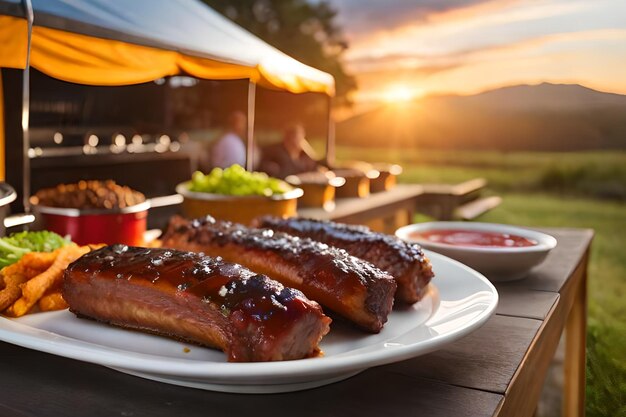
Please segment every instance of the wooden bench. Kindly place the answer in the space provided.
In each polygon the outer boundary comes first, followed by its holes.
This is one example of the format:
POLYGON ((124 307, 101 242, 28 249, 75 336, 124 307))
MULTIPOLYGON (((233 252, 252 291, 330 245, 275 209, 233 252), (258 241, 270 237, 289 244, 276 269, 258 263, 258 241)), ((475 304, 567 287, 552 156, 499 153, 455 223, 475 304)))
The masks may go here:
POLYGON ((499 197, 480 197, 487 185, 487 180, 483 178, 476 178, 465 182, 457 184, 427 184, 423 186, 424 192, 418 199, 418 211, 425 214, 440 220, 451 220, 456 219, 471 220, 498 206, 503 200, 499 197))
POLYGON ((471 220, 476 218, 501 204, 502 198, 498 196, 491 196, 487 197, 482 197, 464 204, 456 209, 454 213, 454 217, 463 220, 471 220))

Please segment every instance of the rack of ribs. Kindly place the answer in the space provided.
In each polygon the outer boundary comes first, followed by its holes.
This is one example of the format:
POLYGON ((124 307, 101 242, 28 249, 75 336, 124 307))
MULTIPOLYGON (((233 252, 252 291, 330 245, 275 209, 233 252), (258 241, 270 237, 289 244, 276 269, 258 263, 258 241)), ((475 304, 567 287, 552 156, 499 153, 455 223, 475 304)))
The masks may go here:
POLYGON ((114 245, 90 252, 69 265, 64 275, 62 293, 72 312, 79 316, 126 328, 144 331, 223 350, 231 362, 292 360, 318 355, 320 339, 328 332, 331 319, 324 315, 320 305, 306 298, 300 291, 285 287, 263 275, 258 275, 239 265, 195 253, 155 248, 142 248, 114 245))
POLYGON ((291 218, 285 219, 274 217, 266 216, 255 220, 255 226, 285 233, 322 242, 345 250, 352 255, 370 262, 380 269, 387 272, 395 278, 397 283, 396 301, 412 304, 420 300, 426 292, 426 287, 434 276, 431 264, 419 245, 405 242, 397 237, 375 232, 364 226, 351 225, 303 218, 291 218))
POLYGON ((223 221, 217 221, 209 216, 203 219, 187 220, 174 216, 162 241, 163 247, 201 252, 211 256, 219 256, 228 261, 239 263, 256 272, 265 274, 287 286, 299 289, 309 298, 317 301, 323 306, 367 331, 376 333, 381 330, 392 308, 396 284, 392 277, 369 263, 350 255, 345 251, 310 239, 294 237, 289 234, 251 228, 223 221))

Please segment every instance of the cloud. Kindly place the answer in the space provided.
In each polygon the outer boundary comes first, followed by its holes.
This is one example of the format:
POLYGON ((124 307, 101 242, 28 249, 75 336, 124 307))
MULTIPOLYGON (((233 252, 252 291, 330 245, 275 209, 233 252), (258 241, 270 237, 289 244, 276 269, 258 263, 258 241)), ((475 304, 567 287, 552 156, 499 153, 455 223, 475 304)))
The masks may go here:
POLYGON ((407 82, 414 83, 421 80, 438 73, 448 71, 457 68, 463 64, 451 63, 446 64, 438 64, 419 66, 415 67, 395 68, 393 70, 387 69, 383 69, 360 73, 359 81, 374 80, 379 84, 398 83, 405 83, 407 82))
POLYGON ((375 99, 397 83, 427 92, 475 92, 496 84, 550 81, 557 82, 579 81, 583 84, 623 92, 626 79, 621 74, 626 73, 626 25, 626 0, 470 0, 453 2, 429 0, 410 1, 336 0, 347 26, 347 33, 353 35, 350 48, 344 56, 349 69, 356 75, 360 86, 356 99, 375 99))
POLYGON ((617 17, 598 15, 597 10, 592 19, 587 19, 586 12, 593 9, 592 3, 579 1, 551 0, 540 0, 518 3, 498 2, 498 8, 494 8, 491 2, 434 16, 427 22, 409 23, 386 32, 375 32, 354 42, 346 55, 348 61, 361 58, 374 57, 390 54, 416 53, 427 54, 437 54, 518 42, 524 39, 554 33, 573 32, 610 27, 621 27, 617 17))
POLYGON ((543 35, 513 43, 475 48, 449 54, 414 58, 409 55, 388 55, 369 63, 369 69, 359 73, 359 82, 363 89, 356 98, 360 100, 379 100, 392 85, 401 84, 429 93, 475 93, 485 89, 520 83, 538 83, 543 81, 579 83, 606 91, 625 92, 626 82, 621 75, 626 69, 626 56, 618 52, 626 48, 626 29, 599 29, 575 33, 566 33, 543 35), (422 63, 414 66, 405 66, 412 58, 422 63))
POLYGON ((446 1, 436 0, 413 0, 335 0, 331 3, 339 10, 339 20, 346 28, 349 35, 354 36, 365 33, 371 33, 375 31, 392 29, 404 24, 409 21, 413 22, 427 19, 430 15, 489 1, 490 0, 450 0, 446 1))
POLYGON ((562 42, 572 43, 591 40, 604 40, 617 39, 626 40, 626 29, 599 29, 570 33, 556 33, 536 36, 506 43, 495 43, 461 49, 450 52, 416 53, 394 53, 373 57, 364 56, 350 61, 349 65, 352 70, 360 74, 374 74, 389 71, 416 70, 420 73, 422 68, 427 69, 429 73, 434 69, 444 70, 457 67, 471 61, 488 60, 496 54, 510 53, 522 54, 524 50, 532 50, 551 43, 562 42))
POLYGON ((438 15, 465 10, 484 3, 500 6, 517 0, 377 0, 332 0, 332 5, 339 10, 338 18, 339 22, 344 28, 351 40, 356 40, 365 35, 370 35, 376 32, 394 30, 408 23, 425 22, 438 15))

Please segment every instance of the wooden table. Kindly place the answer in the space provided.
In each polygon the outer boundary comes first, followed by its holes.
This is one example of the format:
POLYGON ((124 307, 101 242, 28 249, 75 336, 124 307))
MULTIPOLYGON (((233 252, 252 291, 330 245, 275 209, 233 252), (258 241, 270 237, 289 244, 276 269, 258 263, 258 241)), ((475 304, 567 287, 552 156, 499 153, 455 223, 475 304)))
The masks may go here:
POLYGON ((461 340, 433 353, 406 361, 368 370, 345 381, 312 390, 285 394, 263 395, 241 395, 217 393, 173 386, 126 375, 100 366, 75 361, 0 343, 0 416, 188 416, 357 416, 473 416, 533 416, 546 373, 563 329, 567 330, 565 367, 564 415, 573 417, 584 415, 584 384, 587 264, 592 232, 587 230, 548 229, 560 242, 544 263, 523 280, 497 286, 501 297, 497 312, 482 328, 461 340))
POLYGON ((336 200, 336 207, 331 211, 326 211, 320 208, 302 208, 298 210, 298 216, 354 224, 364 224, 377 231, 393 234, 398 227, 411 223, 417 208, 417 200, 423 193, 423 187, 418 184, 399 184, 391 190, 372 194, 365 198, 344 198, 336 200))

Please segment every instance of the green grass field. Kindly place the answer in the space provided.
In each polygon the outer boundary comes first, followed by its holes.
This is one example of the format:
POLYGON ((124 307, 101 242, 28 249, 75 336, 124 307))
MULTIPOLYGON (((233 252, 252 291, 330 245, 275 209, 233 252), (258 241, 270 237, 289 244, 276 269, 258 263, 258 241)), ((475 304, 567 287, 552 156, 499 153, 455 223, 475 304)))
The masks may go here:
POLYGON ((455 183, 478 177, 488 178, 490 186, 488 191, 503 196, 502 205, 476 220, 541 227, 546 226, 588 228, 594 229, 596 233, 592 247, 589 280, 589 300, 587 386, 587 415, 591 417, 608 416, 626 416, 626 179, 626 152, 546 153, 453 152, 407 150, 396 150, 338 147, 337 155, 340 160, 355 160, 396 162, 404 166, 403 182, 435 183, 440 182, 455 183))
POLYGON ((407 182, 460 182, 466 179, 480 176, 488 179, 491 188, 500 191, 548 192, 622 201, 626 201, 626 152, 613 151, 607 152, 553 153, 507 152, 393 150, 383 149, 338 147, 337 152, 338 159, 394 162, 402 165, 405 169, 403 180, 407 182))

